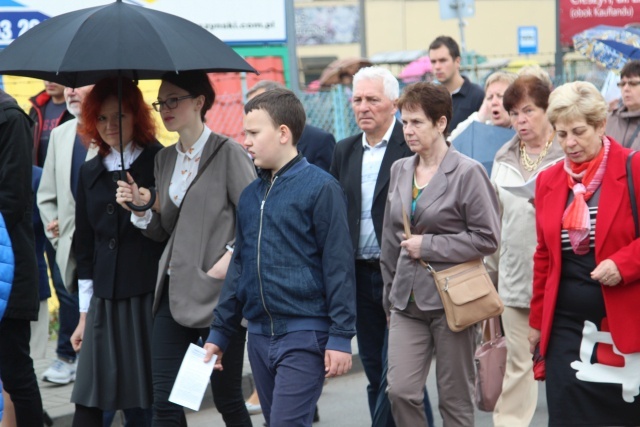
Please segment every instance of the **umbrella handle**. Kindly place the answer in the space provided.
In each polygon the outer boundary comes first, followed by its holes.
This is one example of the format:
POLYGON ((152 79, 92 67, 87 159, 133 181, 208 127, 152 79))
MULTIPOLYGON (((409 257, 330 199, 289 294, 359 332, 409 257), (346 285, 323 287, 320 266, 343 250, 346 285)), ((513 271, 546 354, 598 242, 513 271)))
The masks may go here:
POLYGON ((149 202, 145 205, 139 206, 141 205, 136 205, 131 202, 126 202, 126 204, 130 209, 134 211, 141 212, 145 211, 149 209, 154 205, 156 198, 156 191, 155 187, 152 186, 148 188, 148 189, 150 193, 150 198, 149 202))

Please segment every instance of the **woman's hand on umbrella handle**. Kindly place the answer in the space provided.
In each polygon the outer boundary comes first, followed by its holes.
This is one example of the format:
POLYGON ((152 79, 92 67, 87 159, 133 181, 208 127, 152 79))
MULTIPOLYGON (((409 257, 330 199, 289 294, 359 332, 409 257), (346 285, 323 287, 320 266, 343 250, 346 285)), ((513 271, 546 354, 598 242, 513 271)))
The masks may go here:
POLYGON ((144 212, 133 208, 132 205, 137 206, 143 206, 149 203, 151 196, 150 191, 143 188, 139 188, 129 173, 127 171, 127 182, 121 180, 117 181, 118 187, 116 194, 116 201, 125 209, 132 212, 137 216, 141 217, 144 216, 144 212))
POLYGON ((541 333, 539 329, 530 328, 528 336, 528 340, 530 345, 530 353, 534 355, 536 345, 540 342, 541 337, 541 333))

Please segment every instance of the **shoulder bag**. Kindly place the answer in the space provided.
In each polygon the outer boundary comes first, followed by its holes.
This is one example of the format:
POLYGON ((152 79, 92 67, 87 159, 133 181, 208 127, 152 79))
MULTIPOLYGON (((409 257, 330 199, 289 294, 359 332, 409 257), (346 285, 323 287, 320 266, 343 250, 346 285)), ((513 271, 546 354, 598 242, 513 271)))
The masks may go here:
POLYGON ((499 317, 493 317, 482 322, 482 341, 475 353, 476 378, 475 383, 475 400, 477 408, 482 411, 488 412, 492 412, 502 391, 502 386, 506 368, 506 360, 507 354, 506 339, 502 333, 499 317))
MULTIPOLYGON (((504 311, 504 306, 487 271, 482 258, 475 260, 469 261, 441 271, 437 271, 428 263, 423 260, 419 261, 433 276, 439 294, 441 298, 449 328, 454 332, 459 332, 480 321, 500 315, 504 311)), ((407 238, 411 236, 410 228, 407 214, 403 206, 403 219, 405 231, 407 238)))

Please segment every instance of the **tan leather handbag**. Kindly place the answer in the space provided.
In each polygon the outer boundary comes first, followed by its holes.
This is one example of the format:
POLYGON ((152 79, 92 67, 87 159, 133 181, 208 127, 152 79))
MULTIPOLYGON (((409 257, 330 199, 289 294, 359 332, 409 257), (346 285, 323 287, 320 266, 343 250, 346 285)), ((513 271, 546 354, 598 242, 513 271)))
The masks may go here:
MULTIPOLYGON (((438 272, 423 260, 419 261, 432 274, 441 298, 449 328, 454 332, 459 332, 480 321, 500 315, 504 311, 504 306, 490 278, 482 259, 469 261, 438 272)), ((403 219, 405 232, 408 239, 411 235, 408 218, 403 206, 403 219)))
POLYGON ((443 304, 449 328, 455 332, 459 332, 476 323, 486 319, 500 315, 504 311, 504 306, 489 276, 482 259, 478 259, 460 264, 442 271, 437 272, 427 263, 427 269, 432 273, 443 304))

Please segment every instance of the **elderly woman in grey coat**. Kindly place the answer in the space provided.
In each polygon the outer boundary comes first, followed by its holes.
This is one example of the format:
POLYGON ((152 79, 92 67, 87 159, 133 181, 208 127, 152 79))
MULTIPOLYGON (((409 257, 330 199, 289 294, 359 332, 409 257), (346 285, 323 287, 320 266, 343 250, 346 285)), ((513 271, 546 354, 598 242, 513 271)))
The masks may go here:
POLYGON ((428 83, 416 83, 406 89, 398 103, 402 116, 405 140, 415 155, 398 161, 392 167, 382 238, 381 267, 384 283, 384 306, 390 316, 388 391, 396 424, 403 426, 426 426, 426 421, 422 405, 422 394, 434 352, 436 358, 439 407, 445 426, 474 426, 473 407, 475 328, 471 327, 459 332, 453 332, 449 329, 433 277, 420 261, 427 261, 437 271, 492 254, 498 248, 499 224, 497 199, 488 177, 481 164, 457 152, 445 139, 452 112, 451 97, 444 87, 428 83), (411 236, 404 235, 404 211, 410 220, 411 236))

